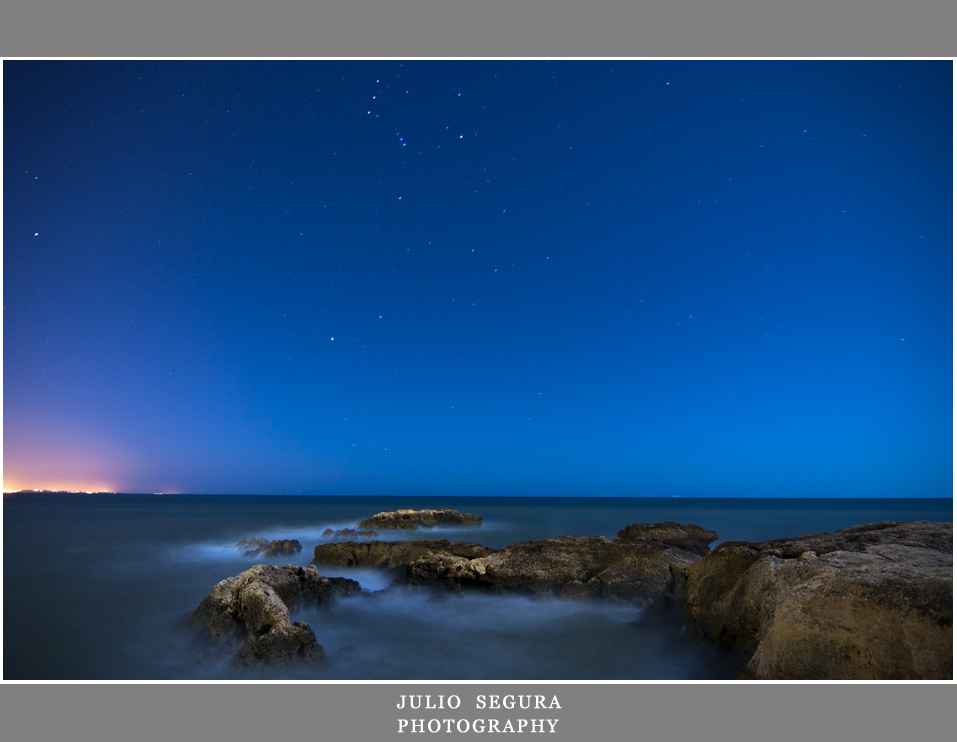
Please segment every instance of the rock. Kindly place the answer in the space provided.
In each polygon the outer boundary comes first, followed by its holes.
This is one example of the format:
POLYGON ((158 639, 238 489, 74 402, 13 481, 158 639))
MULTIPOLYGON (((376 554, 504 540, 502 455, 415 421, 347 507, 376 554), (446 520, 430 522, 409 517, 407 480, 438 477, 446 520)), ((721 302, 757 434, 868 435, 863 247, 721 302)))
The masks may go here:
POLYGON ((951 679, 953 674, 953 539, 951 523, 909 522, 883 522, 826 533, 756 543, 727 542, 686 568, 686 609, 690 631, 737 650, 750 658, 740 672, 742 678, 864 680, 951 679))
POLYGON ((321 535, 325 538, 331 538, 336 541, 353 540, 360 538, 378 538, 377 532, 369 529, 361 529, 359 530, 347 528, 336 530, 327 527, 321 535))
POLYGON ((325 653, 307 622, 291 622, 290 614, 303 605, 328 605, 340 595, 359 593, 359 583, 343 578, 326 578, 314 567, 256 565, 238 575, 218 582, 186 621, 189 628, 209 638, 217 649, 235 648, 231 663, 237 670, 258 666, 282 666, 321 663, 325 653))
POLYGON ((262 556, 268 557, 287 556, 299 553, 303 550, 299 540, 287 539, 270 541, 261 537, 248 538, 243 538, 236 544, 237 548, 243 550, 243 556, 249 557, 262 556))
POLYGON ((315 547, 313 563, 340 566, 353 566, 387 568, 393 569, 404 566, 420 558, 432 555, 438 552, 473 557, 484 555, 493 551, 477 544, 466 542, 450 542, 443 539, 428 539, 393 542, 380 541, 335 543, 321 544, 315 547))
POLYGON ((461 526, 482 524, 483 520, 480 516, 464 513, 451 509, 433 510, 429 509, 421 510, 405 510, 383 512, 361 521, 357 524, 358 528, 402 530, 416 530, 422 527, 433 527, 439 525, 461 526))
POLYGON ((661 607, 679 602, 684 594, 684 568, 698 558, 718 535, 697 527, 668 523, 631 527, 623 530, 630 538, 580 537, 557 537, 543 541, 518 543, 498 550, 486 549, 484 554, 476 554, 433 546, 419 555, 411 554, 401 581, 410 585, 432 585, 449 591, 470 587, 572 598, 603 598, 661 607))
POLYGON ((600 597, 658 606, 675 603, 684 595, 684 568, 708 549, 708 544, 717 538, 717 534, 694 526, 665 523, 628 526, 615 540, 602 537, 557 537, 544 541, 519 543, 500 549, 490 549, 473 543, 431 539, 390 542, 375 541, 322 544, 315 548, 313 563, 318 564, 404 569, 397 583, 457 591, 463 588, 478 588, 574 598, 600 597))
POLYGON ((252 557, 258 555, 268 544, 268 540, 260 537, 251 537, 248 539, 244 537, 235 545, 237 549, 242 551, 243 556, 252 557))
POLYGON ((710 544, 720 538, 716 532, 704 529, 695 525, 680 524, 673 522, 653 524, 635 524, 628 526, 617 534, 618 539, 649 543, 664 546, 675 547, 683 551, 703 556, 710 551, 710 544))

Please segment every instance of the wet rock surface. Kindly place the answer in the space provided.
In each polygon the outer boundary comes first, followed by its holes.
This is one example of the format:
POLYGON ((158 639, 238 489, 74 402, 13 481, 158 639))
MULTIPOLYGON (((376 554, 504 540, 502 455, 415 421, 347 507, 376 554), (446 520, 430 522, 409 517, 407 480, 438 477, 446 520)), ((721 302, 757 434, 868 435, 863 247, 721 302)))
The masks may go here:
POLYGON ((653 605, 667 605, 683 595, 683 567, 698 558, 717 537, 716 533, 694 526, 665 523, 628 527, 627 538, 583 537, 558 537, 542 541, 517 543, 501 549, 491 549, 469 542, 450 542, 438 539, 383 542, 328 544, 316 546, 313 563, 352 566, 405 568, 397 583, 456 591, 466 587, 576 598, 607 598, 653 605))
POLYGON ((675 522, 667 522, 654 524, 631 524, 617 533, 617 538, 623 540, 655 544, 665 547, 672 547, 688 553, 692 553, 702 556, 710 551, 710 545, 720 537, 716 532, 702 528, 696 525, 684 524, 679 524, 675 522))
POLYGON ((469 542, 450 542, 444 539, 419 539, 414 540, 391 542, 386 541, 352 542, 321 544, 315 547, 313 563, 321 565, 372 567, 393 569, 403 567, 421 558, 429 558, 439 553, 449 553, 453 555, 472 558, 486 555, 494 550, 469 542))
POLYGON ((232 651, 231 665, 238 670, 264 666, 289 666, 322 663, 324 652, 308 622, 291 620, 291 613, 306 605, 322 606, 332 603, 338 596, 359 593, 359 583, 344 578, 325 578, 315 567, 257 565, 237 575, 219 582, 187 619, 187 627, 210 640, 216 651, 232 651))
POLYGON ((773 679, 952 679, 953 645, 953 544, 952 523, 882 522, 826 533, 756 543, 726 542, 687 568, 686 603, 688 626, 694 633, 751 656, 741 671, 742 678, 773 679))
POLYGON ((406 584, 436 586, 454 590, 470 587, 581 599, 602 598, 658 606, 673 604, 683 594, 682 568, 698 558, 698 546, 690 548, 657 542, 599 537, 557 537, 542 541, 517 543, 482 556, 470 558, 445 552, 422 557, 408 565, 404 578, 406 584))
POLYGON ((359 522, 357 528, 362 529, 403 530, 415 530, 443 525, 450 526, 458 526, 479 525, 483 523, 483 518, 477 515, 465 513, 450 509, 435 510, 431 509, 417 510, 408 510, 404 509, 390 512, 382 512, 359 522))

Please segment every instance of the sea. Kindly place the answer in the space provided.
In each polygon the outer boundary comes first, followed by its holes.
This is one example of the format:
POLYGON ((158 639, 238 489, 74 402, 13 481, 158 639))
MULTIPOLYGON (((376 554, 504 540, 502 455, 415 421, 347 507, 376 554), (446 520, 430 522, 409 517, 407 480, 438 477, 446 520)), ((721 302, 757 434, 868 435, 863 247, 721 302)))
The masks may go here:
POLYGON ((452 508, 484 517, 481 526, 380 533, 381 539, 436 538, 470 541, 493 547, 563 535, 613 537, 628 524, 673 521, 716 530, 720 540, 762 541, 890 520, 953 521, 953 501, 948 499, 513 498, 167 495, 14 493, 3 497, 3 678, 9 680, 331 681, 720 680, 734 679, 743 659, 686 634, 679 613, 661 613, 623 604, 470 593, 438 599, 420 591, 388 589, 394 575, 382 570, 320 567, 323 574, 357 579, 364 591, 324 609, 304 609, 293 618, 309 622, 326 653, 326 662, 310 669, 238 673, 185 628, 184 621, 216 583, 257 563, 309 565, 315 545, 331 540, 323 531, 342 529, 376 513, 404 508, 452 508), (304 548, 300 555, 270 559, 244 557, 236 542, 251 537, 298 539, 304 548))

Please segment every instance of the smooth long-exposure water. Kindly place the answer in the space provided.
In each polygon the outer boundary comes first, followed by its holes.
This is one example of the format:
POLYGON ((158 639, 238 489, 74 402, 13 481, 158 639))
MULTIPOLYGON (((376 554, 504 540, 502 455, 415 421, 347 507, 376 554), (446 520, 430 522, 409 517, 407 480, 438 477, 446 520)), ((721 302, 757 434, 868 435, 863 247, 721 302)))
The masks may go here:
MULTIPOLYGON (((228 496, 73 495, 39 493, 4 496, 4 679, 243 679, 217 658, 202 660, 205 651, 183 627, 183 621, 216 583, 259 562, 308 565, 325 529, 347 527, 377 512, 402 508, 450 507, 485 517, 482 526, 379 534, 385 540, 432 537, 474 541, 492 547, 561 535, 613 537, 630 523, 674 521, 692 523, 717 531, 722 540, 762 540, 830 530, 883 520, 952 520, 952 500, 777 500, 545 498, 387 498, 228 496), (294 557, 246 559, 234 546, 241 537, 298 538, 304 550, 294 557)), ((329 660, 319 669, 261 676, 319 680, 466 679, 733 679, 739 659, 684 635, 679 616, 646 612, 634 606, 471 593, 440 599, 406 589, 381 593, 392 577, 380 570, 322 569, 327 576, 342 575, 358 580, 367 593, 341 600, 331 608, 306 610, 295 616, 310 623, 329 660)))

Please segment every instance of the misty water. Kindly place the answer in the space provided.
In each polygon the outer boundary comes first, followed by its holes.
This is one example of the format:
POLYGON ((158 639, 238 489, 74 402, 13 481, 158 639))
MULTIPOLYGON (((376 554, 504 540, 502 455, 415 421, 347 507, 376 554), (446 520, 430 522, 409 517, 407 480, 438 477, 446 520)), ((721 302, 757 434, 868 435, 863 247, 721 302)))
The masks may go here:
POLYGON ((411 679, 513 680, 733 679, 740 659, 685 635, 679 614, 646 611, 630 605, 480 593, 435 597, 429 592, 389 588, 393 576, 384 570, 319 567, 325 576, 347 576, 360 582, 364 592, 323 609, 303 609, 294 618, 309 622, 328 657, 322 667, 277 673, 238 674, 228 667, 228 656, 209 656, 206 646, 183 628, 185 619, 215 584, 257 563, 307 565, 326 528, 341 529, 377 512, 401 508, 450 507, 484 516, 482 526, 380 534, 383 539, 434 537, 473 541, 492 547, 560 535, 612 537, 629 523, 673 521, 696 524, 717 531, 722 540, 761 540, 840 528, 883 520, 952 520, 952 500, 806 500, 612 499, 244 497, 226 496, 71 495, 36 494, 4 496, 4 679, 283 679, 346 680, 411 679), (241 537, 296 538, 303 544, 302 554, 274 559, 246 558, 234 546, 241 537))

